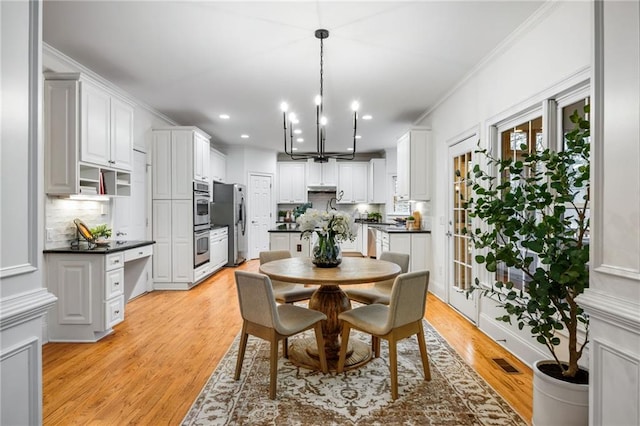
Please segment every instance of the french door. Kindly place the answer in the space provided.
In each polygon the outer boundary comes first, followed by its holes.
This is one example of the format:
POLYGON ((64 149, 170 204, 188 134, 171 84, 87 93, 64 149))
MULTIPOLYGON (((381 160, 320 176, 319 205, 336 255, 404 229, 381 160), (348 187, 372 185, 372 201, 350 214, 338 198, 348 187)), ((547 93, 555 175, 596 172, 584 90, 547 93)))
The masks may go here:
POLYGON ((473 264, 474 254, 472 245, 469 237, 463 233, 463 229, 472 225, 464 204, 471 190, 467 185, 467 172, 472 170, 474 151, 477 145, 477 136, 475 134, 449 147, 448 187, 449 197, 447 240, 448 244, 447 251, 447 270, 446 279, 448 284, 449 304, 475 323, 477 318, 477 297, 476 293, 466 294, 473 283, 473 264))

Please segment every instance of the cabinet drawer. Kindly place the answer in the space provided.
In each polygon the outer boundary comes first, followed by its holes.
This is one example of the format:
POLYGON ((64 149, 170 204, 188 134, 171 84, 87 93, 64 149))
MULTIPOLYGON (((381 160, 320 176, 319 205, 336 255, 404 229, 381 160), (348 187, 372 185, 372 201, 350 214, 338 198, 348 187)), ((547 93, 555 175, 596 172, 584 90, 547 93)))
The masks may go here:
POLYGON ((153 245, 149 245, 131 249, 124 251, 124 261, 127 262, 141 258, 145 257, 152 256, 153 252, 153 245))
POLYGON ((210 262, 199 267, 195 270, 194 271, 194 282, 197 282, 201 280, 207 276, 211 271, 211 262, 210 262))
POLYGON ((124 280, 124 268, 120 268, 110 271, 106 272, 105 285, 105 291, 104 300, 108 300, 116 296, 123 294, 124 280))
POLYGON ((124 297, 123 295, 105 302, 105 321, 106 329, 112 328, 115 325, 123 321, 124 319, 124 297))
POLYGON ((110 254, 106 256, 106 265, 105 270, 108 271, 118 268, 122 268, 124 263, 124 256, 123 252, 118 252, 116 253, 110 254))
POLYGON ((225 226, 224 228, 221 228, 213 230, 210 231, 210 237, 213 238, 217 238, 228 235, 228 230, 225 226))

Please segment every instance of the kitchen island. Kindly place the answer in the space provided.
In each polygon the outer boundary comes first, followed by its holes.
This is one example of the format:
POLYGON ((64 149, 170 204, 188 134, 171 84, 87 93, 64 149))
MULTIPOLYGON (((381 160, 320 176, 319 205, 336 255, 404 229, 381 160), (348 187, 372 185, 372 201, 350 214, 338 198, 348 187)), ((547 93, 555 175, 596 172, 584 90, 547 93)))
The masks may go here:
POLYGON ((82 242, 71 247, 63 247, 44 250, 47 286, 49 291, 57 296, 59 302, 48 312, 48 326, 49 342, 95 342, 113 332, 113 327, 124 320, 125 304, 136 293, 140 294, 151 289, 151 262, 154 241, 116 241, 102 245, 92 245, 82 242))
POLYGON ((304 239, 301 238, 301 232, 295 222, 291 222, 289 223, 278 223, 275 228, 269 230, 270 250, 286 250, 290 252, 293 257, 310 257, 310 240, 304 239))
POLYGON ((402 226, 369 224, 369 256, 373 250, 377 258, 382 251, 389 251, 410 254, 410 260, 409 271, 429 270, 430 266, 431 250, 431 231, 427 229, 413 230, 408 230, 402 226), (375 241, 375 249, 372 248, 373 240, 375 241))

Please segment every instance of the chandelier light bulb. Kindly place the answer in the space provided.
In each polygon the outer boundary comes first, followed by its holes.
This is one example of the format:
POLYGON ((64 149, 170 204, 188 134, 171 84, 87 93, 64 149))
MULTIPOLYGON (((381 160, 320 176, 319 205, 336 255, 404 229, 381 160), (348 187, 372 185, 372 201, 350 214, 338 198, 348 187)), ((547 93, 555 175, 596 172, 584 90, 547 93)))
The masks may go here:
POLYGON ((288 115, 290 122, 295 123, 297 122, 297 117, 295 113, 293 112, 292 112, 288 115))
POLYGON ((360 105, 357 101, 353 101, 351 105, 351 108, 353 112, 358 111, 360 105))
POLYGON ((322 101, 322 97, 320 95, 316 95, 315 100, 315 105, 317 106, 321 105, 322 101))
POLYGON ((282 102, 280 106, 281 111, 283 112, 287 112, 288 108, 288 104, 286 102, 282 102))
POLYGON ((320 119, 320 123, 323 127, 324 126, 326 125, 328 121, 326 117, 324 116, 323 115, 320 119))

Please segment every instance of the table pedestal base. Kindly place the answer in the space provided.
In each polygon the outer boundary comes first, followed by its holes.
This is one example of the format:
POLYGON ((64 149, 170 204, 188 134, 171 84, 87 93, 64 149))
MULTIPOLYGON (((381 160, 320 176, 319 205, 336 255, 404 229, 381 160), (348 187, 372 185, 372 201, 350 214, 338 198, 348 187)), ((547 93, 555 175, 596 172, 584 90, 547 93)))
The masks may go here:
MULTIPOLYGON (((294 338, 289 339, 289 360, 294 364, 298 366, 314 370, 321 370, 320 363, 317 354, 317 347, 315 337, 305 338, 294 338)), ((349 341, 347 356, 345 363, 345 370, 357 368, 367 363, 372 358, 372 353, 370 345, 355 339, 349 341)), ((337 371, 338 358, 327 359, 329 370, 337 371)))
MULTIPOLYGON (((327 284, 319 287, 313 294, 309 302, 309 308, 322 312, 327 315, 327 320, 322 322, 322 331, 325 343, 325 352, 329 369, 336 370, 341 346, 340 337, 342 329, 338 315, 342 312, 351 309, 351 304, 347 295, 342 291, 338 285, 327 284)), ((289 358, 296 365, 312 369, 320 369, 317 344, 315 338, 304 338, 298 339, 292 338, 289 350, 289 358)), ((345 369, 356 368, 371 360, 371 350, 369 345, 357 340, 350 340, 348 344, 347 355, 345 363, 345 369)))

